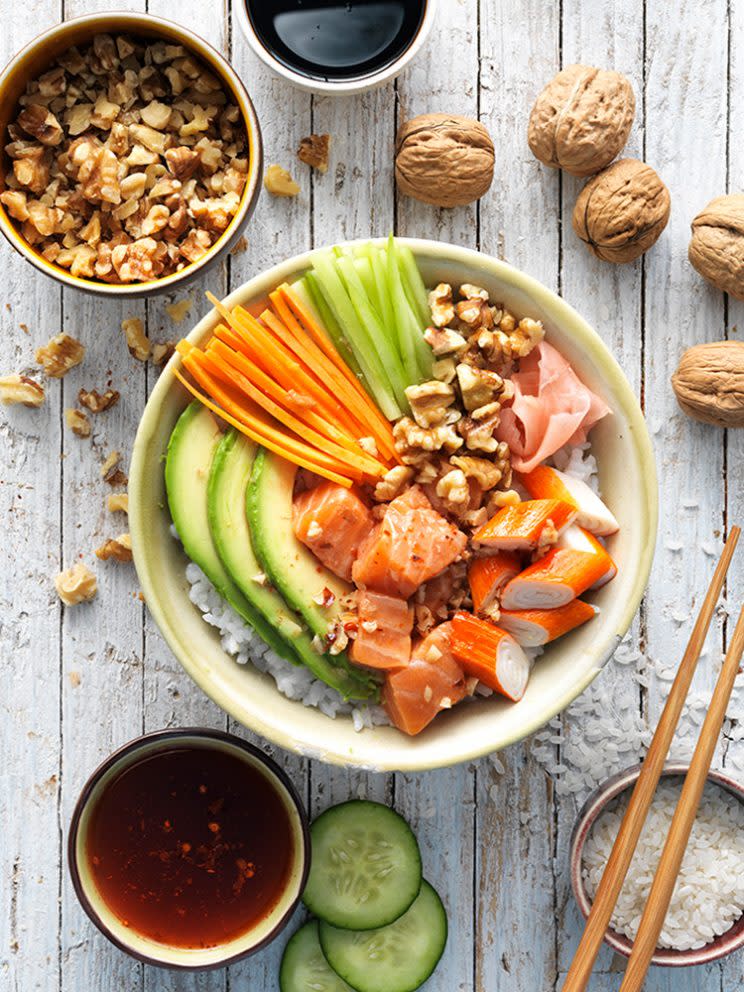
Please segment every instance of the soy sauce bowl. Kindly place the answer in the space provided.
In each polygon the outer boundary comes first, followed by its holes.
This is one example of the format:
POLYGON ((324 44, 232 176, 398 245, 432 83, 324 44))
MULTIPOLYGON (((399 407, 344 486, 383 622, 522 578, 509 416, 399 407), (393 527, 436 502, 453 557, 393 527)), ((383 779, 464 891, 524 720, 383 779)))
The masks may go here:
MULTIPOLYGON (((88 778, 73 812, 68 839, 68 865, 76 895, 93 924, 117 947, 143 963, 170 968, 195 971, 222 967, 254 953, 275 939, 288 923, 302 895, 310 866, 310 838, 307 814, 294 787, 280 767, 257 748, 232 735, 209 729, 192 728, 152 732, 129 742, 109 756, 88 778), (236 760, 246 766, 246 784, 249 780, 275 798, 282 823, 289 850, 278 891, 246 929, 220 940, 203 940, 204 946, 186 946, 163 928, 161 937, 136 926, 137 920, 123 918, 121 898, 116 910, 111 904, 113 898, 100 883, 118 877, 95 852, 102 836, 100 827, 106 806, 112 808, 111 796, 127 775, 149 764, 151 779, 158 784, 144 793, 142 826, 126 830, 127 808, 121 807, 122 833, 127 836, 138 829, 146 836, 146 819, 154 820, 154 811, 166 796, 166 777, 160 777, 164 758, 189 752, 228 759, 234 769, 236 760)), ((159 860, 180 856, 181 849, 191 852, 188 872, 196 879, 196 872, 206 870, 207 849, 184 843, 191 836, 176 816, 172 822, 165 820, 162 851, 145 844, 144 851, 154 866, 146 884, 155 886, 159 860)), ((224 852, 226 872, 245 872, 245 885, 267 885, 266 862, 239 860, 225 833, 224 845, 213 849, 224 852)), ((227 821, 231 813, 258 818, 262 807, 252 801, 246 788, 244 808, 242 795, 233 797, 208 809, 215 820, 227 821)), ((205 933, 210 931, 210 906, 202 914, 205 933)), ((136 881, 136 865, 130 870, 126 864, 127 885, 136 881)), ((209 787, 200 780, 193 787, 206 795, 209 787)), ((225 906, 215 905, 213 911, 224 919, 225 906)), ((114 863, 116 841, 112 838, 111 867, 114 863)), ((223 829, 219 823, 209 823, 209 831, 223 829)), ((265 831, 275 843, 275 830, 265 831)), ((112 833, 120 834, 115 820, 112 833)), ((173 897, 165 895, 165 906, 173 897)))

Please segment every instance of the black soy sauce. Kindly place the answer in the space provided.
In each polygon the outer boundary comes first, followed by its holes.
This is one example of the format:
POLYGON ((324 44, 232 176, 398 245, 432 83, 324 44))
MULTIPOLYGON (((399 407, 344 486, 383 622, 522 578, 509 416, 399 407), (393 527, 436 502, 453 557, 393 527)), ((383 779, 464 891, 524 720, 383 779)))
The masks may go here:
POLYGON ((291 69, 309 77, 330 80, 345 80, 372 74, 391 64, 404 53, 416 36, 425 12, 426 0, 271 0, 244 0, 251 23, 261 42, 276 59, 291 69))

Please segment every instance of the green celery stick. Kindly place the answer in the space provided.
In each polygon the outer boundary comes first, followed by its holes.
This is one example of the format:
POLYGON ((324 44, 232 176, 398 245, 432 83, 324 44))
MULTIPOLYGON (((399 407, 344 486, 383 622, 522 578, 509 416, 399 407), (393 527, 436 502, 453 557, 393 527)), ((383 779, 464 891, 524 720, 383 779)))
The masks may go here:
POLYGON ((423 328, 431 324, 431 313, 428 301, 428 294, 413 253, 409 246, 397 242, 396 248, 405 285, 409 291, 409 300, 413 300, 415 312, 423 328))

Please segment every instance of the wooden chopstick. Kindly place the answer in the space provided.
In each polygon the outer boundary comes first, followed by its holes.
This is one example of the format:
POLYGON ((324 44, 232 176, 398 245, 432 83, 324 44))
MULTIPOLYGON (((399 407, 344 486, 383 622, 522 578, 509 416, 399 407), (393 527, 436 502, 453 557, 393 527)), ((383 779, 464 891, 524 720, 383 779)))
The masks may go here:
POLYGON ((637 992, 641 989, 664 923, 685 852, 702 797, 711 764, 744 650, 744 606, 740 613, 700 734, 683 786, 634 943, 620 992, 637 992))
POLYGON ((599 886, 581 938, 563 986, 563 992, 584 992, 627 873, 668 753, 729 566, 741 532, 735 525, 730 532, 706 594, 637 781, 634 788, 599 886))

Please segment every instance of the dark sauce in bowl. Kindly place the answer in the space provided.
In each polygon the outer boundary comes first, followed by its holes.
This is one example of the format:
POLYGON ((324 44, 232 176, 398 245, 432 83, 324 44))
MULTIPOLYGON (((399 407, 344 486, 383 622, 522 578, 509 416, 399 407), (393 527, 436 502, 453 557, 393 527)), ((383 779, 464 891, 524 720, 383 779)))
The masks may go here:
POLYGON ((422 21, 427 0, 270 0, 244 0, 254 30, 265 48, 279 61, 291 69, 309 77, 330 80, 351 79, 375 73, 398 59, 414 40, 422 21))
POLYGON ((288 883, 294 860, 292 829, 287 809, 270 780, 255 767, 222 747, 176 746, 136 761, 107 783, 91 812, 86 838, 86 854, 96 886, 107 906, 127 927, 159 943, 182 948, 216 947, 246 933, 272 911, 288 883))

